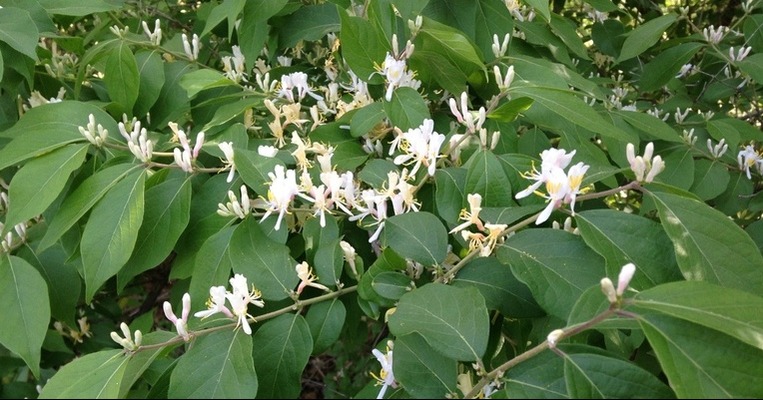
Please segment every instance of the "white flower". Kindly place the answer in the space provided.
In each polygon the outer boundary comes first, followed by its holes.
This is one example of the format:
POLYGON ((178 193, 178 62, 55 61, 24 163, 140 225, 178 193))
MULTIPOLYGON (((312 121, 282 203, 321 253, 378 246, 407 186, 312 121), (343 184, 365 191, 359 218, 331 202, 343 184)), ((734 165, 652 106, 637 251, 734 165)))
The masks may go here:
POLYGON ((383 399, 388 387, 396 388, 397 386, 393 371, 393 353, 392 349, 393 345, 393 341, 388 341, 386 355, 377 349, 373 349, 372 352, 381 365, 381 369, 378 375, 373 375, 377 382, 377 384, 381 384, 383 386, 377 396, 377 399, 383 399))
POLYGON ((188 37, 184 32, 181 36, 185 54, 190 61, 194 61, 198 59, 200 46, 199 38, 197 34, 193 34, 192 40, 189 43, 188 37))
POLYGON ((358 275, 356 264, 356 258, 357 254, 353 246, 345 241, 340 241, 340 246, 343 252, 344 258, 349 265, 354 275, 357 277, 358 275))
POLYGON ((222 57, 224 75, 231 80, 235 82, 239 82, 247 76, 245 64, 245 58, 241 51, 239 46, 234 45, 232 48, 233 56, 226 56, 222 57))
POLYGON ((760 153, 757 152, 752 145, 747 145, 744 149, 739 152, 737 158, 739 166, 742 169, 746 172, 746 176, 751 180, 751 175, 750 168, 754 165, 759 164, 763 164, 763 160, 761 157, 760 153))
POLYGON ((142 334, 140 330, 136 330, 134 336, 134 340, 128 325, 123 322, 120 324, 120 328, 124 336, 125 337, 120 337, 117 332, 112 331, 110 335, 112 339, 117 343, 121 345, 125 350, 134 351, 138 349, 141 345, 142 339, 142 334))
POLYGON ((187 329, 187 323, 191 305, 191 299, 189 294, 185 293, 182 298, 182 309, 181 318, 178 318, 173 312, 171 304, 166 300, 163 304, 163 309, 167 319, 174 324, 178 333, 186 342, 190 340, 190 335, 187 329))
POLYGON ((391 101, 393 90, 399 87, 411 87, 415 89, 419 88, 422 83, 414 78, 414 74, 410 71, 408 71, 405 59, 397 60, 392 54, 387 53, 384 61, 382 64, 380 73, 384 75, 387 85, 385 96, 386 101, 391 101))
POLYGON ((646 145, 643 156, 635 156, 635 146, 630 142, 626 147, 626 154, 631 170, 635 173, 636 181, 649 183, 653 181, 654 177, 661 172, 665 168, 665 164, 659 155, 652 158, 653 150, 653 143, 651 142, 646 145))
POLYGON ((502 76, 500 68, 496 64, 493 69, 498 88, 503 91, 509 88, 514 78, 515 74, 513 65, 509 66, 505 76, 502 76))
POLYGON ((229 201, 224 204, 219 202, 218 207, 217 214, 226 217, 234 216, 238 218, 243 219, 250 214, 251 208, 251 204, 246 185, 240 187, 241 199, 240 203, 231 189, 228 192, 229 201))
MULTIPOLYGON (((504 37, 502 42, 499 42, 499 38, 497 34, 493 34, 493 43, 491 47, 493 53, 496 58, 503 57, 506 53, 508 49, 508 45, 511 37, 511 35, 507 33, 504 37)), ((496 80, 500 82, 500 78, 496 80)))
POLYGON ((253 304, 258 307, 264 307, 264 303, 261 299, 261 293, 254 288, 250 291, 248 287, 247 280, 242 274, 236 274, 229 281, 233 290, 232 292, 228 292, 224 295, 231 305, 232 314, 238 319, 237 326, 242 326, 245 333, 251 335, 252 331, 247 318, 254 318, 248 312, 248 305, 253 304))
MULTIPOLYGON (((449 106, 452 113, 457 119, 459 123, 463 124, 467 128, 469 132, 474 133, 480 130, 486 119, 486 111, 484 107, 480 107, 479 111, 473 112, 468 109, 468 95, 466 92, 462 92, 460 98, 460 110, 454 98, 449 99, 449 106)), ((510 74, 507 74, 508 79, 510 74)), ((511 68, 510 71, 514 71, 511 68)))
POLYGON ((628 263, 622 267, 621 271, 618 278, 618 285, 616 291, 617 296, 622 296, 627 288, 631 280, 635 273, 636 269, 635 265, 632 263, 628 263))
POLYGON ((232 146, 232 142, 222 142, 217 145, 224 154, 225 158, 225 169, 230 168, 229 174, 226 180, 228 183, 232 182, 234 175, 236 166, 234 160, 234 150, 232 146))
POLYGON ((465 208, 460 211, 459 219, 466 221, 452 229, 449 233, 452 234, 460 231, 472 225, 476 225, 479 230, 485 230, 482 222, 479 218, 479 214, 482 208, 481 207, 482 198, 479 193, 467 194, 467 200, 469 204, 469 212, 465 208))
POLYGON ((271 158, 275 157, 279 150, 275 146, 260 145, 257 150, 259 155, 264 157, 271 158))
POLYGON ((153 45, 158 46, 160 45, 162 38, 162 31, 160 25, 160 20, 156 18, 155 23, 154 31, 152 32, 150 31, 146 22, 142 20, 142 26, 146 34, 153 45))
POLYGON ((277 165, 272 173, 267 174, 271 180, 267 196, 267 209, 261 220, 262 221, 268 217, 272 212, 278 212, 279 214, 275 227, 276 230, 280 229, 280 225, 284 215, 288 212, 288 208, 295 195, 301 194, 296 179, 296 171, 289 169, 287 171, 283 165, 277 165))
POLYGON ((126 139, 129 149, 134 156, 143 162, 149 162, 153 155, 153 142, 147 138, 147 133, 146 129, 141 127, 141 122, 136 120, 132 125, 132 131, 128 133, 125 125, 122 121, 118 125, 121 135, 126 139))
POLYGON ((515 198, 520 199, 528 196, 537 190, 542 184, 546 182, 550 175, 551 171, 555 168, 559 168, 563 169, 568 166, 576 152, 576 149, 568 153, 563 149, 550 148, 541 152, 541 172, 537 171, 534 167, 531 172, 523 174, 523 177, 537 181, 524 190, 516 194, 515 198))
POLYGON ((430 177, 434 175, 436 168, 436 163, 440 149, 445 140, 445 136, 434 131, 434 122, 430 119, 425 119, 421 126, 407 131, 399 135, 394 139, 392 147, 390 149, 390 156, 398 145, 405 154, 399 155, 394 159, 394 163, 398 165, 407 165, 411 163, 415 164, 409 174, 415 175, 421 165, 427 166, 430 177))
POLYGON ((277 93, 279 97, 286 98, 292 103, 302 101, 306 95, 308 95, 316 100, 323 100, 322 97, 312 92, 308 83, 308 75, 303 72, 293 72, 295 73, 286 74, 281 76, 281 86, 277 93), (296 88, 297 95, 295 99, 294 92, 293 92, 296 88))
POLYGON ((220 312, 232 319, 233 315, 229 309, 225 306, 226 294, 227 292, 224 286, 214 286, 209 289, 210 296, 206 303, 208 308, 207 310, 200 311, 195 313, 194 316, 203 319, 220 312))
POLYGON ((318 289, 326 291, 330 291, 330 289, 324 285, 316 283, 318 279, 312 271, 312 269, 307 262, 304 261, 296 265, 295 270, 298 276, 301 281, 297 289, 296 293, 299 294, 308 286, 314 287, 318 289))
POLYGON ((100 124, 96 124, 96 122, 93 114, 89 114, 89 121, 86 127, 79 126, 79 132, 92 144, 100 148, 106 140, 108 136, 108 131, 100 124))

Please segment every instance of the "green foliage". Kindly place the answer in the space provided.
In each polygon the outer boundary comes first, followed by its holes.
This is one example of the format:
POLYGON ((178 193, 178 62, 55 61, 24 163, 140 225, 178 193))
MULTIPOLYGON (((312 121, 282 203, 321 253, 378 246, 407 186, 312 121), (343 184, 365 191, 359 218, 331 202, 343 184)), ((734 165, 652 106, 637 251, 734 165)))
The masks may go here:
POLYGON ((627 398, 763 398, 763 328, 759 315, 763 305, 762 152, 763 10, 761 1, 717 2, 426 0, 243 1, 0 0, 0 308, 0 396, 23 398, 627 398))

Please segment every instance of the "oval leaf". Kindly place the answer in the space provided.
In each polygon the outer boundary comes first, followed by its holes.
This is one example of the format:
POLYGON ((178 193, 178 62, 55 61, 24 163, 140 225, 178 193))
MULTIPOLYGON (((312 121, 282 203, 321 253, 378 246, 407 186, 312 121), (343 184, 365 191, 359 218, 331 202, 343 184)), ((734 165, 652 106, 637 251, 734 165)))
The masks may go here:
POLYGON ((638 56, 658 41, 667 28, 674 23, 678 17, 674 14, 667 14, 651 20, 638 27, 629 33, 624 43, 619 56, 616 62, 619 63, 625 60, 638 56))
POLYGON ((83 356, 64 366, 45 384, 39 398, 43 399, 62 398, 60 399, 75 398, 105 399, 118 398, 121 383, 129 358, 122 350, 105 350, 83 356))
POLYGON ((413 398, 446 398, 447 394, 456 392, 457 374, 458 370, 456 361, 441 354, 431 347, 421 335, 414 333, 395 338, 394 345, 393 370, 395 378, 413 398))
POLYGON ((309 327, 313 340, 314 345, 312 354, 317 355, 324 352, 337 342, 343 329, 347 313, 346 308, 341 300, 335 298, 329 301, 324 301, 310 306, 306 315, 305 319, 309 327))
POLYGON ((489 331, 489 319, 484 299, 475 288, 459 288, 435 283, 426 285, 402 296, 395 311, 389 318, 389 328, 394 335, 401 336, 416 332, 424 337, 431 347, 449 358, 462 361, 475 361, 481 358, 487 347, 489 331))
POLYGON ((138 97, 138 92, 140 85, 140 76, 136 59, 126 42, 122 41, 118 45, 114 46, 106 61, 104 76, 104 82, 108 91, 110 98, 121 106, 122 111, 132 115, 132 110, 138 97))
POLYGON ((638 392, 638 398, 668 399, 676 397, 673 392, 653 374, 631 363, 617 359, 596 354, 584 354, 571 354, 565 357, 565 377, 567 388, 571 398, 627 398, 638 392))
POLYGON ((262 398, 297 398, 301 390, 301 376, 312 352, 313 344, 309 326, 303 317, 297 314, 283 314, 267 322, 254 333, 253 341, 258 344, 252 351, 256 366, 259 371, 258 375, 260 386, 258 395, 262 398))
POLYGON ((447 232, 439 219, 433 214, 423 211, 397 215, 387 219, 385 223, 384 234, 384 243, 405 258, 409 258, 426 266, 436 265, 443 261, 447 253, 447 232))

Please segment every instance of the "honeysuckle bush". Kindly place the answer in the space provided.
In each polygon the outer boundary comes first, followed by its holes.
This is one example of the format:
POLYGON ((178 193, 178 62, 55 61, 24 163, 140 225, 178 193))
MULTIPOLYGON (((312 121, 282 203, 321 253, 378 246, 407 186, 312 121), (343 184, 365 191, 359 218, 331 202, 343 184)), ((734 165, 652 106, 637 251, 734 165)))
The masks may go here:
POLYGON ((316 389, 324 397, 506 398, 588 397, 763 397, 763 267, 761 90, 763 81, 763 5, 757 0, 734 2, 672 1, 409 0, 259 1, 0 0, 0 232, 0 345, 2 397, 81 398, 294 398, 316 389))

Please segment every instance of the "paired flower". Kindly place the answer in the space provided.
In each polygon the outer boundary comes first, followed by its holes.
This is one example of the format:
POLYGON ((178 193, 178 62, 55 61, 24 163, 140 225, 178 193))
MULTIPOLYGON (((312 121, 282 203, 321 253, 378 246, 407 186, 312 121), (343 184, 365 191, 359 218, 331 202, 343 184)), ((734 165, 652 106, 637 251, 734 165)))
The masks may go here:
POLYGON ((140 330, 136 330, 134 335, 134 339, 129 327, 126 323, 123 322, 120 324, 120 328, 124 336, 125 337, 120 337, 117 332, 112 331, 110 335, 112 339, 117 343, 121 345, 124 349, 130 351, 134 351, 138 349, 141 345, 142 339, 142 334, 140 330))
POLYGON ((304 261, 296 265, 295 270, 297 274, 301 281, 296 291, 297 296, 308 286, 310 286, 322 290, 326 291, 330 291, 330 289, 324 285, 316 283, 318 279, 307 262, 304 261))
POLYGON ((652 158, 653 150, 653 143, 651 142, 646 145, 643 156, 635 156, 635 149, 633 144, 629 143, 626 148, 626 155, 631 169, 634 173, 638 182, 652 182, 655 176, 664 170, 665 164, 659 155, 652 158))
POLYGON ((251 290, 249 289, 246 277, 241 274, 236 274, 229 281, 233 291, 228 291, 222 286, 210 287, 210 297, 207 302, 208 310, 197 312, 193 315, 200 318, 206 318, 219 312, 221 312, 228 317, 237 319, 237 327, 242 326, 245 333, 251 335, 252 331, 247 318, 254 318, 248 312, 248 305, 252 304, 258 307, 264 307, 264 303, 261 299, 261 293, 252 286, 251 290), (226 299, 230 305, 229 309, 225 304, 226 299))
POLYGON ((121 135, 126 139, 129 149, 134 156, 143 162, 149 162, 153 155, 153 142, 147 138, 147 130, 141 127, 140 121, 135 121, 132 125, 132 131, 128 133, 126 126, 123 122, 118 123, 118 127, 121 135))
POLYGON ((89 142, 97 147, 101 147, 106 140, 108 136, 108 130, 104 128, 101 124, 96 124, 95 118, 93 114, 89 114, 89 123, 84 127, 80 126, 78 127, 79 131, 89 142))
POLYGON ((547 199, 548 205, 541 213, 536 221, 536 225, 545 222, 550 216, 553 210, 564 204, 569 204, 573 216, 574 214, 574 207, 577 195, 582 192, 580 188, 584 175, 590 167, 581 162, 574 165, 565 173, 564 169, 569 165, 576 151, 568 153, 564 150, 552 148, 541 152, 541 171, 534 170, 524 175, 525 178, 537 181, 514 196, 518 199, 523 198, 534 192, 547 199), (537 189, 545 183, 546 194, 537 192, 537 189))
POLYGON ((166 301, 163 304, 163 310, 167 319, 174 325, 178 333, 186 342, 190 340, 190 335, 187 328, 188 317, 190 313, 191 303, 191 299, 189 294, 185 293, 182 298, 182 309, 181 318, 178 318, 173 311, 170 302, 166 301))
POLYGON ((394 163, 398 165, 404 165, 415 164, 409 174, 414 175, 422 165, 426 167, 430 176, 434 175, 436 168, 436 161, 440 157, 439 152, 441 147, 445 140, 445 136, 434 131, 434 122, 430 119, 425 119, 421 126, 404 132, 398 131, 398 135, 393 141, 389 152, 390 156, 394 153, 395 149, 399 147, 404 153, 395 157, 394 163))
POLYGON ((189 139, 183 130, 178 129, 178 124, 170 121, 169 125, 175 136, 183 149, 175 148, 173 154, 175 162, 182 170, 189 173, 193 173, 193 162, 197 157, 203 145, 205 137, 205 133, 201 130, 197 135, 195 146, 191 150, 189 139))

